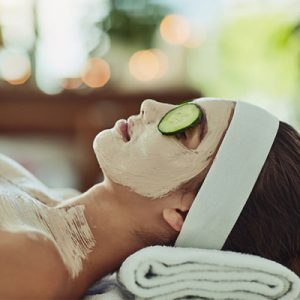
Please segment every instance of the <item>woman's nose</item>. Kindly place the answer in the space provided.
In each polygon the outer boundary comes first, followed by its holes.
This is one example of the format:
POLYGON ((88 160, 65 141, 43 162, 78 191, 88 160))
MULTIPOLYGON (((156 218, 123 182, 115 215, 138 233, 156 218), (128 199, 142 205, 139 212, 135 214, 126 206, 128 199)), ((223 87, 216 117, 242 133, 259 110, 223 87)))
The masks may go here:
POLYGON ((168 103, 162 103, 151 99, 147 99, 142 102, 141 106, 140 111, 142 117, 145 121, 147 123, 151 123, 161 119, 161 118, 165 113, 177 105, 166 104, 168 103))

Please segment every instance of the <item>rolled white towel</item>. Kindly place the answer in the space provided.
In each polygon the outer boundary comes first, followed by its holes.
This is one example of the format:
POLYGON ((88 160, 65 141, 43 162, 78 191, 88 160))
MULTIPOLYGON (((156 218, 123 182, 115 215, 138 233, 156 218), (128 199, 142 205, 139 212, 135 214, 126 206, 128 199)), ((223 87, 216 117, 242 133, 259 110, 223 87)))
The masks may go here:
POLYGON ((87 296, 81 299, 83 300, 127 300, 119 292, 117 289, 113 289, 104 293, 87 296))
POLYGON ((228 251, 160 246, 151 246, 138 251, 127 258, 121 266, 117 274, 117 279, 127 290, 136 295, 136 299, 186 299, 195 297, 202 299, 249 299, 253 300, 268 299, 294 300, 300 298, 300 278, 293 272, 279 263, 257 256, 228 251))
POLYGON ((133 295, 128 291, 117 281, 116 276, 116 272, 113 273, 101 278, 96 282, 86 291, 85 296, 81 299, 84 300, 134 300, 135 296, 133 295))

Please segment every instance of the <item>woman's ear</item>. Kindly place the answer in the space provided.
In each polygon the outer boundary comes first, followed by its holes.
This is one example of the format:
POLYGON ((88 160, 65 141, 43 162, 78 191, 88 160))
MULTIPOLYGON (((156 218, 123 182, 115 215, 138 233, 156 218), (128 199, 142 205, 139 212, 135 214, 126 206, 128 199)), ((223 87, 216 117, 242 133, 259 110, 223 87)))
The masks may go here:
POLYGON ((192 192, 183 192, 185 193, 175 195, 172 199, 170 207, 164 208, 163 211, 163 217, 164 219, 174 230, 179 232, 181 230, 184 220, 185 216, 190 208, 195 197, 195 194, 192 192))

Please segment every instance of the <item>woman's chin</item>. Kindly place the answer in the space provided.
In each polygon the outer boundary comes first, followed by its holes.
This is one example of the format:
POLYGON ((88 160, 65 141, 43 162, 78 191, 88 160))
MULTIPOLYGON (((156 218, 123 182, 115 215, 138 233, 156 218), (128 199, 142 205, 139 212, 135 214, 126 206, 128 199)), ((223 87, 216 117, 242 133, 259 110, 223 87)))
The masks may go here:
POLYGON ((93 141, 93 148, 96 154, 100 149, 102 145, 103 144, 107 143, 110 136, 113 134, 112 129, 106 129, 104 130, 103 130, 97 134, 93 141))
POLYGON ((93 149, 99 164, 99 165, 103 172, 103 170, 108 168, 109 169, 113 168, 114 164, 116 163, 115 158, 116 160, 116 155, 121 155, 119 151, 123 148, 119 146, 123 143, 121 137, 117 136, 113 129, 106 129, 96 134, 98 135, 94 138, 93 145, 93 149))

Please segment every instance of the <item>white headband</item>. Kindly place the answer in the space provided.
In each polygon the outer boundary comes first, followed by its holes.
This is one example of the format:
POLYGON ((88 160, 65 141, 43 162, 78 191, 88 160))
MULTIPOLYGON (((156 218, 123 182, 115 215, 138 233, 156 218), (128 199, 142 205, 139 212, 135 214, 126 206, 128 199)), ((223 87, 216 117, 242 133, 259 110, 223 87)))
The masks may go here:
POLYGON ((211 167, 187 215, 180 233, 176 241, 175 246, 180 247, 191 247, 209 249, 221 249, 238 218, 253 188, 270 150, 278 130, 279 124, 279 120, 268 112, 256 106, 243 102, 237 101, 233 116, 230 124, 215 158, 211 167))

